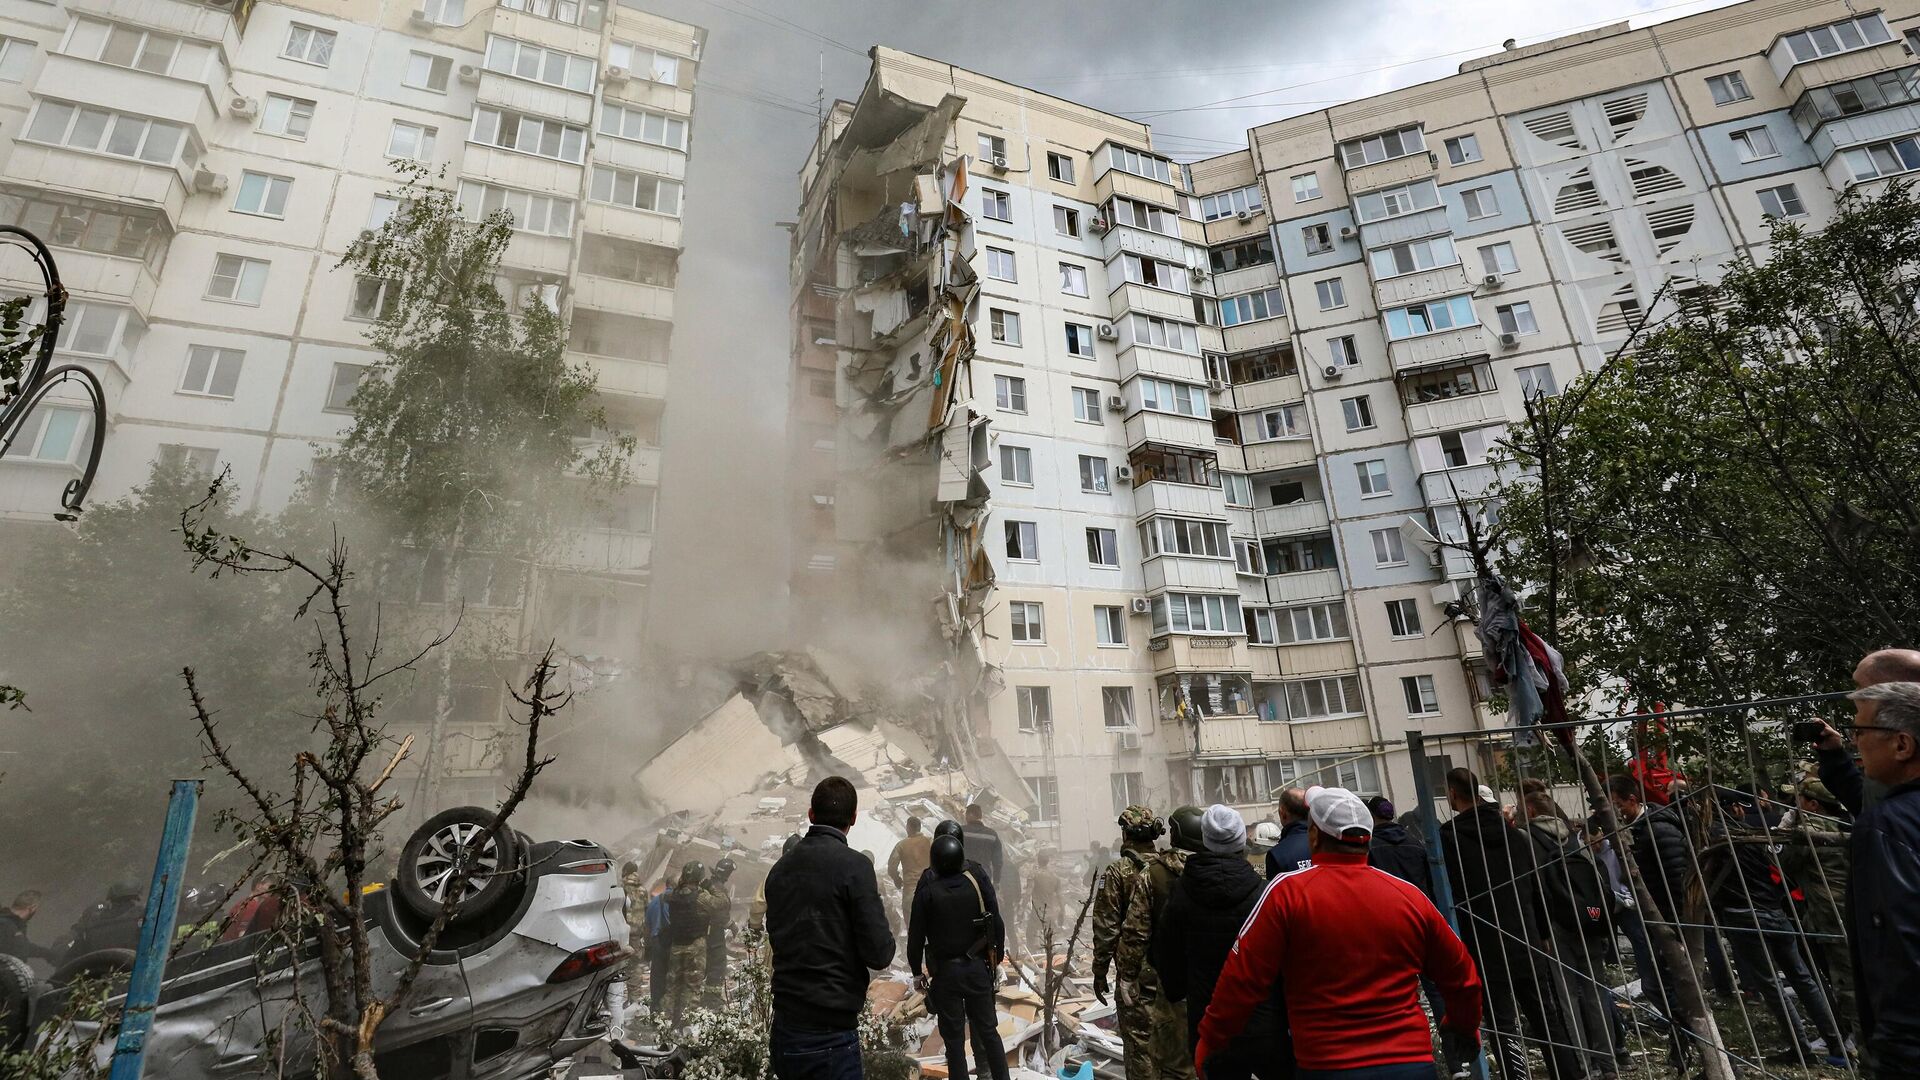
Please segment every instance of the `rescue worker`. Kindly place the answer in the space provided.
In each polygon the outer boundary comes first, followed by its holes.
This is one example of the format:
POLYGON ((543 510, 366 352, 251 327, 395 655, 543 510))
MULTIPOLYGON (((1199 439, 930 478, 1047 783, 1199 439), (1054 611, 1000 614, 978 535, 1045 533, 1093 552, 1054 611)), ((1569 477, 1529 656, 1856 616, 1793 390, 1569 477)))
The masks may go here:
POLYGON ((139 889, 130 883, 118 882, 109 887, 106 899, 87 910, 76 923, 64 960, 70 960, 94 951, 110 948, 137 949, 139 942, 139 932, 144 913, 144 903, 139 889))
POLYGON ((1028 946, 1043 952, 1069 928, 1064 923, 1063 885, 1059 874, 1051 868, 1052 851, 1042 849, 1035 854, 1036 867, 1031 876, 1028 916, 1030 921, 1028 946))
POLYGON ((994 995, 994 973, 1004 949, 1004 926, 991 880, 974 869, 965 856, 962 837, 941 836, 929 846, 931 878, 916 890, 916 904, 909 914, 908 963, 918 988, 927 993, 929 1010, 935 1015, 945 1048, 949 1076, 961 1080, 967 1076, 966 1048, 970 1037, 976 1051, 976 1064, 990 1072, 994 1080, 1007 1080, 1009 1073, 1005 1050, 998 1031, 994 995))
POLYGON ((621 886, 626 898, 625 919, 628 929, 628 943, 632 951, 626 968, 628 979, 636 981, 650 954, 647 924, 647 910, 650 899, 646 882, 637 863, 629 861, 622 865, 621 886))
POLYGON ((1146 1039, 1154 1071, 1140 1074, 1152 1080, 1192 1080, 1194 1074, 1188 1046, 1188 1032, 1184 1004, 1169 998, 1147 954, 1154 926, 1161 919, 1189 854, 1204 850, 1202 809, 1183 805, 1167 817, 1171 848, 1156 855, 1129 884, 1129 895, 1116 949, 1116 961, 1122 977, 1122 1003, 1126 1002, 1127 986, 1131 983, 1138 1007, 1132 1012, 1136 1038, 1146 1039))
POLYGON ((678 884, 668 895, 666 937, 671 944, 667 1023, 673 1029, 681 1026, 687 1008, 699 1001, 703 993, 709 930, 720 908, 713 893, 703 887, 708 875, 702 862, 694 861, 683 866, 678 884))
POLYGON ((668 892, 664 879, 654 883, 651 887, 644 917, 648 939, 650 1012, 656 1023, 663 1017, 669 981, 670 943, 666 933, 668 922, 668 892))
POLYGON ((705 990, 703 1004, 710 1009, 719 1009, 724 1002, 728 965, 726 942, 731 928, 732 898, 729 881, 736 868, 733 859, 723 856, 716 864, 705 886, 712 897, 714 912, 706 937, 705 990))
MULTIPOLYGON (((1101 874, 1092 904, 1094 995, 1104 1005, 1111 991, 1108 969, 1116 963, 1119 940, 1134 882, 1155 855, 1155 842, 1165 828, 1149 807, 1133 803, 1120 814, 1117 821, 1122 833, 1120 856, 1101 874)), ((1150 1025, 1141 1005, 1135 974, 1122 965, 1117 973, 1121 987, 1115 996, 1118 1025, 1123 1044, 1123 1071, 1128 1077, 1152 1080, 1156 1075, 1148 1033, 1150 1025)))
POLYGON ((930 864, 930 852, 931 838, 922 833, 922 819, 911 815, 906 821, 906 837, 894 846, 886 868, 889 878, 902 893, 901 906, 903 915, 910 916, 913 904, 913 897, 921 876, 930 864))

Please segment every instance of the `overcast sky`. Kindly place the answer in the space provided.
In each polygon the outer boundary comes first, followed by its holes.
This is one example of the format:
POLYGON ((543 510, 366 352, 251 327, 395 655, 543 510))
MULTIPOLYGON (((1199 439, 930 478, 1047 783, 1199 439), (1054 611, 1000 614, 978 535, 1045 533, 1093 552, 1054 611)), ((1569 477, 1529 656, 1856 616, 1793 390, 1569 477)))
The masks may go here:
POLYGON ((867 48, 883 43, 1151 123, 1155 148, 1183 161, 1241 148, 1251 126, 1450 74, 1463 59, 1496 51, 1507 37, 1526 44, 1624 19, 1640 26, 1726 5, 1728 0, 1380 0, 1328 4, 1144 0, 910 0, 647 0, 634 6, 706 27, 710 36, 698 78, 669 404, 652 629, 668 646, 723 661, 753 649, 779 646, 786 566, 782 437, 787 375, 787 234, 774 223, 794 218, 799 196, 795 175, 814 136, 816 99, 856 98, 868 72, 867 48))

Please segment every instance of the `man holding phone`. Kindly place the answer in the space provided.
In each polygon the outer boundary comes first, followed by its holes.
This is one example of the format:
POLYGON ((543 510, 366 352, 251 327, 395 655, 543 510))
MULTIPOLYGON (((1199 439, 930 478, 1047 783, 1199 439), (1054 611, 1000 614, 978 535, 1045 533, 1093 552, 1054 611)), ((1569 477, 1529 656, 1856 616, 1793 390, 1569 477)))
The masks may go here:
POLYGON ((1856 764, 1840 731, 1822 722, 1817 741, 1821 781, 1857 819, 1848 844, 1852 871, 1848 889, 1847 921, 1857 980, 1864 1074, 1884 1078, 1920 1076, 1920 681, 1867 681, 1886 668, 1920 669, 1920 654, 1888 651, 1867 656, 1855 673, 1863 688, 1850 695, 1857 708, 1852 729, 1860 761, 1856 764), (1866 780, 1886 786, 1886 794, 1869 807, 1865 799, 1866 780))

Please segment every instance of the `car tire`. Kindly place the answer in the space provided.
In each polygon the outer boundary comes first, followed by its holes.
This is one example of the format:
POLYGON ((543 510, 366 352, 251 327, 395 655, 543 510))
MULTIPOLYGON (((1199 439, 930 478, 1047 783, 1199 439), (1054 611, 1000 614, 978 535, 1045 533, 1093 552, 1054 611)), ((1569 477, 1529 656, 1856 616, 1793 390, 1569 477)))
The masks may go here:
POLYGON ((463 877, 464 894, 448 925, 471 926, 509 894, 517 881, 522 847, 515 832, 503 826, 487 831, 495 813, 477 806, 456 807, 439 813, 417 828, 403 847, 395 884, 400 899, 415 915, 430 920, 438 916, 451 883, 454 855, 463 849, 477 860, 463 877))
POLYGON ((106 948, 92 951, 70 959, 58 966, 48 981, 52 987, 64 989, 83 979, 104 979, 115 984, 114 993, 125 992, 124 979, 115 976, 130 976, 135 962, 136 954, 134 950, 122 948, 106 948))
POLYGON ((38 988, 37 981, 29 965, 23 959, 0 953, 0 1054, 12 1053, 24 1047, 31 1025, 31 1008, 38 988))

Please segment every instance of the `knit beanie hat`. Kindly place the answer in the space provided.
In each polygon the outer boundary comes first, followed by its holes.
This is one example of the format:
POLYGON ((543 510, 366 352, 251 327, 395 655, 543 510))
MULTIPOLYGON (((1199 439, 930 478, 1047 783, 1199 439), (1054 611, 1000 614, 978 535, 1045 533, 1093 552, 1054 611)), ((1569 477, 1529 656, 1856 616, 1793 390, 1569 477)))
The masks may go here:
POLYGON ((1202 820, 1203 843, 1207 851, 1218 853, 1235 853, 1245 851, 1246 835, 1244 822, 1240 814, 1230 807, 1220 804, 1214 804, 1205 811, 1202 820))

